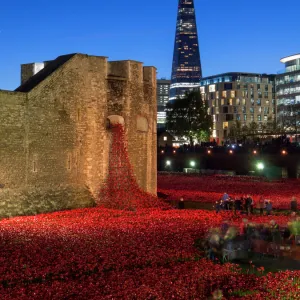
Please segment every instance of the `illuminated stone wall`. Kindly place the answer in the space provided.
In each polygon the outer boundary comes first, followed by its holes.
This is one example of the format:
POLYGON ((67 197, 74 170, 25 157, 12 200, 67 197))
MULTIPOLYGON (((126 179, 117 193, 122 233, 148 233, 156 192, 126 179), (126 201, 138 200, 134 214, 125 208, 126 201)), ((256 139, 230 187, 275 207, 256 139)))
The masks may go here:
POLYGON ((0 217, 7 216, 38 213, 72 208, 93 206, 95 198, 107 175, 109 150, 111 138, 108 128, 109 115, 118 115, 124 118, 128 142, 129 157, 139 184, 146 191, 156 194, 156 71, 154 67, 143 67, 142 63, 131 61, 108 62, 107 58, 77 54, 27 92, 10 92, 0 91, 0 132, 1 136, 0 163, 0 217))

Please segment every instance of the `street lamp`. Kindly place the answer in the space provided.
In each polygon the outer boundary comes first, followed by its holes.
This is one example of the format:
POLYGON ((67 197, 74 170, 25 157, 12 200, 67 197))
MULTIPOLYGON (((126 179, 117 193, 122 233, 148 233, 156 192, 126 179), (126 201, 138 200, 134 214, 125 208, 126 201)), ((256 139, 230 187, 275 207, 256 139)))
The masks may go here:
POLYGON ((171 165, 171 161, 169 160, 166 161, 166 166, 170 166, 171 165))
POLYGON ((195 167, 196 164, 195 161, 191 161, 190 164, 191 167, 195 167))
POLYGON ((265 166, 264 165, 262 162, 258 162, 256 165, 257 169, 261 171, 263 170, 265 166))

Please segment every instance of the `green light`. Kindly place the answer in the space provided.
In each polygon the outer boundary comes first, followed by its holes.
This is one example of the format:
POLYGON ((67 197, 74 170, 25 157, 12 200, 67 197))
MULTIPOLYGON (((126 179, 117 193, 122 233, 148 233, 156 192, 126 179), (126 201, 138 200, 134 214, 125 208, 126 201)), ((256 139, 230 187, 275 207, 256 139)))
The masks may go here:
POLYGON ((191 161, 190 164, 191 167, 195 167, 196 164, 195 161, 191 161))
POLYGON ((258 162, 256 166, 258 170, 263 170, 264 168, 264 164, 261 162, 259 162, 259 164, 258 162))

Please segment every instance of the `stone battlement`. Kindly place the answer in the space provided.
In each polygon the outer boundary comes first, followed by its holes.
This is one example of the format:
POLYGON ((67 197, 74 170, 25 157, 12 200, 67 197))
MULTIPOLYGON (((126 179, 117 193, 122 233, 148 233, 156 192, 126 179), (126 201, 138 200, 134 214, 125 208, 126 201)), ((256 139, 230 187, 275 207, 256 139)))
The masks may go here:
MULTIPOLYGON (((156 80, 156 74, 153 78, 153 69, 157 69, 154 67, 143 66, 142 62, 131 60, 109 61, 107 57, 101 56, 89 56, 85 54, 77 54, 73 54, 77 56, 92 57, 106 61, 107 66, 106 70, 102 70, 106 72, 106 76, 111 77, 116 77, 125 78, 130 81, 132 77, 139 76, 135 79, 142 81, 149 81, 156 80)), ((38 62, 30 63, 21 65, 21 84, 25 83, 29 79, 36 74, 42 70, 48 65, 54 61, 50 61, 38 62)))

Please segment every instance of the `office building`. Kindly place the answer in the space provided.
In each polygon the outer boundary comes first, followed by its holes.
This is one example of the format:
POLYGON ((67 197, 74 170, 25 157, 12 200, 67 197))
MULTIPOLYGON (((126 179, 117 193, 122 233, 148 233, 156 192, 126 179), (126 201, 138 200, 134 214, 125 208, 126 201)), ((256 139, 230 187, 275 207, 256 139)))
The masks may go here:
POLYGON ((228 73, 202 78, 200 82, 200 89, 203 99, 207 100, 209 105, 209 113, 213 118, 213 132, 212 137, 219 143, 227 139, 230 128, 235 121, 240 121, 242 126, 248 125, 252 122, 256 122, 259 126, 275 118, 276 114, 275 81, 275 75, 244 73, 235 73, 228 73))
POLYGON ((169 100, 170 87, 171 81, 163 78, 157 80, 157 127, 160 128, 165 128, 166 118, 166 113, 165 111, 166 105, 169 100))
POLYGON ((198 38, 196 20, 194 4, 194 0, 179 0, 178 9, 174 50, 172 68, 170 95, 170 100, 175 100, 176 98, 184 96, 185 92, 199 86, 199 83, 202 76, 202 72, 200 58, 198 38))
POLYGON ((300 126, 300 54, 284 57, 280 61, 285 64, 285 69, 279 73, 276 77, 276 83, 277 105, 277 118, 278 124, 282 126, 287 130, 295 133, 300 126))

